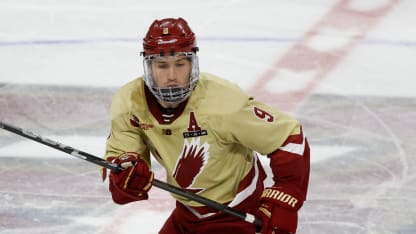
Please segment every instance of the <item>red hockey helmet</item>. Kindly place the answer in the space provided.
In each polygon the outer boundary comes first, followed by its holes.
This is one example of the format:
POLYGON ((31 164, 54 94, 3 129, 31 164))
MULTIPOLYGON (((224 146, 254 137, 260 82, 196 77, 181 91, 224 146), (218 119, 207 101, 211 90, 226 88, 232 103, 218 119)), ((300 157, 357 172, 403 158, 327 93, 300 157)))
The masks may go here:
POLYGON ((199 66, 196 43, 195 35, 184 19, 180 18, 176 19, 172 18, 168 18, 160 20, 155 20, 151 25, 146 35, 143 39, 143 47, 144 51, 142 53, 143 57, 144 75, 145 84, 156 98, 164 102, 174 104, 182 102, 188 98, 196 87, 199 80, 199 66), (152 68, 152 61, 157 58, 165 56, 175 56, 186 57, 192 64, 192 68, 189 75, 188 83, 183 87, 159 87, 154 80, 152 68))
POLYGON ((143 39, 143 47, 144 51, 142 53, 144 56, 155 55, 157 54, 162 56, 169 54, 173 54, 176 52, 195 52, 197 51, 195 35, 187 23, 183 18, 173 19, 175 18, 168 18, 160 20, 155 20, 151 25, 146 35, 143 39))

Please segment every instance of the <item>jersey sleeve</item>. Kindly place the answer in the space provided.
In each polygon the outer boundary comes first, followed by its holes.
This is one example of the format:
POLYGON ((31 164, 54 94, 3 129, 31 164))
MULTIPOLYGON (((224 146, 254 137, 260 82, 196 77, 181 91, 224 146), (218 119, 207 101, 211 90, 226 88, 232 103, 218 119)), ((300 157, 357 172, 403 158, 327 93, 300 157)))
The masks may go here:
POLYGON ((229 133, 228 137, 232 137, 237 143, 250 147, 251 149, 269 157, 270 159, 270 166, 273 176, 274 186, 295 196, 303 202, 306 198, 309 180, 310 162, 310 151, 308 142, 303 132, 301 124, 294 118, 287 114, 266 105, 251 98, 240 110, 230 114, 231 119, 237 120, 227 122, 229 133))
POLYGON ((106 143, 106 147, 105 158, 112 156, 116 156, 122 153, 127 152, 135 152, 140 154, 143 158, 145 160, 150 164, 150 158, 149 151, 146 145, 143 140, 143 133, 137 128, 131 126, 130 119, 132 115, 129 110, 130 97, 129 92, 124 89, 120 89, 113 97, 110 112, 111 127, 109 136, 106 143))
POLYGON ((241 108, 226 114, 221 118, 218 124, 222 125, 220 136, 224 138, 225 141, 232 142, 243 145, 255 151, 265 155, 273 152, 283 144, 289 136, 299 131, 300 125, 296 119, 284 113, 256 100, 251 97, 247 97, 247 101, 241 105, 241 108))
POLYGON ((310 166, 310 149, 308 141, 300 127, 299 131, 287 138, 283 145, 267 156, 270 158, 270 166, 274 176, 274 186, 286 188, 296 192, 302 200, 305 200, 308 187, 310 166))
MULTIPOLYGON (((290 190, 296 191, 300 200, 306 199, 309 177, 310 159, 310 152, 308 142, 303 132, 302 127, 298 121, 289 115, 256 100, 249 96, 246 102, 241 104, 239 108, 234 108, 234 110, 227 113, 220 119, 219 123, 221 127, 220 139, 224 139, 224 142, 233 142, 245 146, 270 158, 270 165, 273 175, 274 186, 284 187, 290 190)), ((240 102, 235 102, 236 106, 240 102)))

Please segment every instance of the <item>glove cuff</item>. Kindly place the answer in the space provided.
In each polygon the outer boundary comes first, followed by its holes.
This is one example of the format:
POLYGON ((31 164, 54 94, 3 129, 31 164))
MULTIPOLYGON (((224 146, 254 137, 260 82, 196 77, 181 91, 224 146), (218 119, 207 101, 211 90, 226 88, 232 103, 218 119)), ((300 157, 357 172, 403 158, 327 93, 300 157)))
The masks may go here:
POLYGON ((299 210, 303 204, 304 200, 300 193, 293 189, 292 189, 285 187, 267 187, 263 192, 260 198, 261 203, 262 202, 266 201, 284 208, 295 212, 299 210))
POLYGON ((148 198, 148 193, 145 191, 139 191, 136 196, 129 193, 121 189, 115 184, 112 182, 115 181, 110 179, 110 184, 109 189, 112 195, 112 198, 114 202, 121 205, 124 204, 137 201, 143 200, 147 200, 148 198))

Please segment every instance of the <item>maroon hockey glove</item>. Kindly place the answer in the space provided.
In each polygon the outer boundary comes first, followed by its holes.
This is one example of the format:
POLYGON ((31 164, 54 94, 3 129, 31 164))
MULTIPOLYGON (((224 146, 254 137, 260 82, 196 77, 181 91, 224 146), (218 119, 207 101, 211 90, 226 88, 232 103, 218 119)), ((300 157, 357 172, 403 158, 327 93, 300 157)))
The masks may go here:
POLYGON ((124 171, 118 172, 111 171, 109 178, 109 189, 112 195, 113 201, 118 204, 125 204, 131 202, 148 199, 148 195, 147 193, 151 188, 154 175, 145 161, 141 159, 139 154, 131 152, 127 152, 122 154, 117 157, 110 157, 106 159, 126 169, 124 171))
POLYGON ((257 214, 262 220, 262 230, 261 234, 291 234, 296 232, 298 217, 297 212, 302 205, 304 200, 296 191, 281 187, 271 187, 265 189, 262 194, 260 200, 260 206, 257 214))

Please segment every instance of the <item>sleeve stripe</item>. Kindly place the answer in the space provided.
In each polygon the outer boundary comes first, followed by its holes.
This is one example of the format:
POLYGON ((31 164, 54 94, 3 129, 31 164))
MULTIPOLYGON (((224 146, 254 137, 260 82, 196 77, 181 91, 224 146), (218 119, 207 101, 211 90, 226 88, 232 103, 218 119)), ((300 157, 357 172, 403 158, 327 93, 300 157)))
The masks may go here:
POLYGON ((293 143, 289 143, 284 146, 280 147, 279 150, 284 151, 295 154, 302 156, 303 156, 305 149, 305 136, 302 137, 302 142, 301 144, 293 143))

